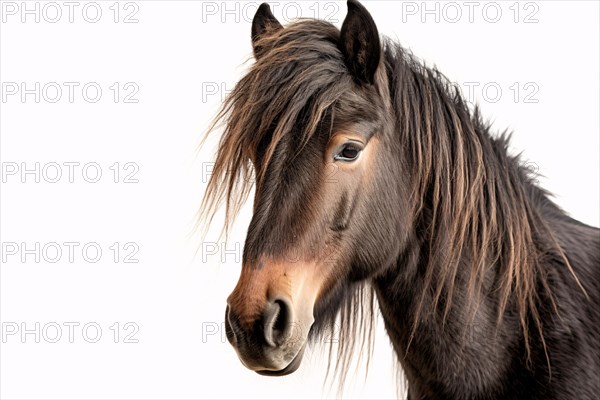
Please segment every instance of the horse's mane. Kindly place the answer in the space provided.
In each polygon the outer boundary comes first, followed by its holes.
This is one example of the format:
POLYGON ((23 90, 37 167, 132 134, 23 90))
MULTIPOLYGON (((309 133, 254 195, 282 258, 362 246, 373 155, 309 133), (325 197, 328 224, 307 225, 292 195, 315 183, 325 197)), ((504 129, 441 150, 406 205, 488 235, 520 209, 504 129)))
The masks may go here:
POLYGON ((339 32, 333 25, 323 22, 306 20, 289 25, 285 29, 269 35, 263 35, 257 45, 263 48, 261 55, 225 100, 220 111, 208 132, 212 131, 219 123, 225 123, 224 131, 219 143, 217 155, 201 209, 204 217, 211 217, 224 201, 226 206, 225 226, 228 227, 247 198, 254 181, 260 186, 268 164, 277 146, 299 121, 303 128, 294 130, 300 135, 299 142, 305 144, 315 133, 326 112, 340 96, 340 84, 351 82, 337 46, 339 32))
MULTIPOLYGON (((518 315, 528 356, 530 352, 529 338, 533 329, 546 348, 538 306, 542 298, 549 299, 554 310, 558 310, 540 263, 547 257, 557 257, 572 271, 569 263, 540 213, 540 207, 532 198, 547 199, 547 194, 535 186, 519 159, 508 155, 508 135, 491 138, 489 125, 483 122, 476 107, 471 109, 464 100, 458 88, 434 68, 426 66, 398 44, 387 39, 382 42, 392 107, 395 112, 395 131, 405 151, 406 165, 410 165, 412 211, 416 217, 417 225, 414 240, 427 246, 420 265, 424 287, 417 304, 411 336, 415 334, 421 321, 440 313, 445 320, 457 295, 467 298, 468 312, 473 317, 482 296, 495 296, 497 305, 497 325, 501 324, 507 307, 514 307, 518 315), (494 293, 485 292, 484 278, 491 265, 495 266, 494 293), (466 276, 466 293, 457 293, 455 287, 458 279, 466 276)), ((220 122, 225 123, 215 162, 202 205, 203 217, 212 217, 219 205, 225 202, 227 227, 251 191, 253 174, 259 191, 268 164, 278 144, 301 122, 303 129, 295 129, 301 148, 314 135, 323 117, 353 85, 338 46, 339 32, 333 25, 320 21, 302 20, 260 39, 261 55, 229 95, 209 132, 220 122)), ((327 322, 341 334, 335 371, 344 379, 343 367, 352 357, 355 342, 373 337, 373 295, 371 287, 360 286, 340 293, 344 298, 341 309, 334 310, 327 322)))
POLYGON ((428 246, 422 261, 424 288, 418 302, 411 334, 411 341, 420 322, 435 314, 436 309, 442 308, 442 322, 447 317, 455 297, 455 284, 466 267, 467 307, 463 315, 473 317, 482 296, 494 296, 497 304, 497 326, 501 324, 508 304, 514 302, 523 334, 527 357, 530 357, 530 330, 536 330, 546 352, 538 305, 547 299, 556 313, 557 307, 541 265, 550 258, 562 260, 577 280, 564 252, 540 213, 542 201, 556 207, 548 198, 549 193, 536 186, 530 170, 522 164, 519 156, 509 156, 508 151, 510 135, 505 132, 492 138, 490 124, 483 122, 477 107, 470 109, 461 94, 459 88, 436 69, 427 67, 397 43, 385 40, 385 57, 396 118, 397 131, 411 167, 414 213, 418 218, 417 239, 428 246), (484 290, 484 278, 493 264, 497 275, 492 294, 484 290))

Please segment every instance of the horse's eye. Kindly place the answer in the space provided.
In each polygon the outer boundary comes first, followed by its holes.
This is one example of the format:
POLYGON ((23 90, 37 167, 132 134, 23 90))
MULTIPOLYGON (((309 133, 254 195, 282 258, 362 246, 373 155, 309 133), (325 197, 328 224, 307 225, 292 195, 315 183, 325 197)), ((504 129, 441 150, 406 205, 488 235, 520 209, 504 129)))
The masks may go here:
POLYGON ((342 147, 334 157, 335 160, 346 161, 353 161, 357 159, 359 155, 362 150, 362 148, 357 145, 353 143, 345 143, 342 147))

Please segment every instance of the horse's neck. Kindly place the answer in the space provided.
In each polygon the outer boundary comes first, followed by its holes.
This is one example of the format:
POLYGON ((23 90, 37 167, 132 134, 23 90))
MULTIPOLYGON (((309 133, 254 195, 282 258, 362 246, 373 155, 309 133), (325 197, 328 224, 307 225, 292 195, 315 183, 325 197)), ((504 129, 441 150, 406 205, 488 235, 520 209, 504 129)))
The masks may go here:
MULTIPOLYGON (((509 301, 501 326, 497 326, 497 303, 493 296, 482 295, 477 302, 476 313, 463 312, 470 309, 467 291, 468 260, 461 260, 450 310, 444 319, 444 294, 438 307, 432 310, 433 291, 424 287, 424 260, 428 250, 428 243, 419 241, 415 235, 411 244, 397 260, 396 265, 373 281, 385 326, 413 393, 427 397, 427 387, 438 385, 444 393, 458 393, 457 398, 469 398, 475 393, 484 393, 500 382, 530 378, 530 371, 521 363, 514 364, 524 353, 521 331, 515 307, 509 301), (421 314, 430 316, 422 319, 413 332, 420 295, 426 291, 421 314)), ((599 231, 571 219, 547 198, 544 192, 528 183, 523 183, 528 185, 526 192, 528 204, 537 209, 541 218, 545 221, 568 256, 573 255, 571 259, 576 273, 589 282, 594 278, 599 286, 598 277, 590 278, 590 270, 585 271, 585 259, 595 260, 596 266, 600 260, 600 254, 592 254, 600 245, 599 231), (573 237, 581 238, 582 244, 573 243, 573 237)), ((553 285, 572 286, 572 292, 564 289, 557 294, 557 300, 562 301, 564 296, 582 296, 567 268, 554 268, 549 263, 543 268, 552 268, 554 279, 551 289, 560 289, 553 285)), ((492 288, 497 267, 491 264, 487 271, 484 286, 492 288)), ((600 304, 599 295, 593 294, 594 304, 600 304)), ((543 353, 536 347, 537 357, 543 357, 543 353)), ((575 310, 567 310, 565 315, 574 314, 575 310)), ((543 374, 543 364, 538 373, 543 374)))
MULTIPOLYGON (((378 277, 374 281, 375 288, 388 331, 395 336, 394 344, 400 346, 396 351, 403 356, 415 346, 431 347, 429 340, 446 343, 456 347, 475 340, 484 341, 488 338, 468 338, 473 331, 493 330, 496 326, 496 303, 488 297, 481 296, 476 310, 472 309, 466 295, 468 278, 466 274, 468 260, 460 261, 466 265, 458 270, 450 308, 445 316, 445 309, 446 294, 444 290, 436 308, 432 309, 434 290, 424 287, 424 267, 422 254, 427 251, 427 243, 421 243, 405 251, 398 261, 394 268, 390 268, 386 274, 378 277), (427 317, 420 318, 415 332, 412 329, 423 291, 426 293, 422 301, 420 314, 427 317), (473 313, 466 311, 471 309, 473 313)), ((490 268, 483 284, 484 292, 492 286, 495 272, 494 268, 490 268)), ((516 322, 509 319, 508 323, 516 322)), ((511 312, 510 308, 506 311, 511 312)))
MULTIPOLYGON (((434 309, 435 289, 425 287, 424 275, 427 268, 441 271, 443 260, 437 265, 425 265, 430 244, 418 235, 418 225, 408 246, 392 268, 387 269, 387 273, 374 279, 374 285, 387 331, 400 361, 411 385, 427 384, 422 377, 436 377, 437 383, 445 382, 448 391, 463 389, 465 385, 477 389, 497 381, 505 366, 511 362, 509 353, 505 349, 518 347, 520 342, 519 321, 512 304, 507 305, 502 331, 497 332, 497 303, 490 297, 481 295, 474 310, 472 299, 467 298, 470 267, 468 259, 460 259, 449 309, 445 311, 446 294, 443 290, 439 302, 434 309), (480 376, 482 370, 486 370, 487 376, 480 376), (416 319, 419 324, 413 329, 416 319), (417 314, 425 316, 417 318, 417 314)), ((486 270, 483 282, 483 292, 489 290, 493 285, 497 268, 493 264, 486 270)), ((527 198, 533 207, 536 199, 527 198)), ((515 184, 530 185, 526 181, 515 184)), ((422 226, 427 226, 431 221, 425 221, 422 226)))
MULTIPOLYGON (((387 331, 408 380, 411 392, 426 395, 426 386, 439 384, 442 390, 450 392, 464 390, 465 386, 478 390, 497 381, 503 372, 502 367, 510 363, 509 354, 503 350, 510 346, 518 346, 518 334, 495 336, 494 304, 483 301, 472 320, 461 312, 467 309, 466 299, 460 293, 466 291, 465 287, 454 288, 460 295, 454 296, 452 306, 445 320, 442 319, 443 310, 439 311, 440 317, 423 319, 413 333, 412 329, 419 297, 424 289, 419 270, 419 254, 423 249, 410 249, 399 261, 395 273, 380 277, 374 281, 375 290, 387 331), (481 371, 486 371, 487 376, 481 377, 481 371), (427 380, 435 376, 435 382, 427 380)), ((518 319, 510 318, 505 323, 505 332, 518 332, 518 319)), ((427 303, 433 295, 425 298, 424 315, 430 310, 427 303)), ((458 277, 458 282, 463 281, 462 277, 458 277)))

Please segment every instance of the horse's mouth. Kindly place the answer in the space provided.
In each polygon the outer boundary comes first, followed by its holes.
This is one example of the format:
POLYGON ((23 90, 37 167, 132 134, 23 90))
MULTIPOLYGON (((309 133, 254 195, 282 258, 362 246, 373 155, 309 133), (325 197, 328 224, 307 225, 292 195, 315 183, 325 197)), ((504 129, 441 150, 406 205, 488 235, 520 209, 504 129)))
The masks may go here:
POLYGON ((305 348, 305 344, 298 353, 290 363, 284 368, 280 370, 256 370, 255 372, 261 375, 268 376, 284 376, 292 373, 296 371, 300 366, 305 348))

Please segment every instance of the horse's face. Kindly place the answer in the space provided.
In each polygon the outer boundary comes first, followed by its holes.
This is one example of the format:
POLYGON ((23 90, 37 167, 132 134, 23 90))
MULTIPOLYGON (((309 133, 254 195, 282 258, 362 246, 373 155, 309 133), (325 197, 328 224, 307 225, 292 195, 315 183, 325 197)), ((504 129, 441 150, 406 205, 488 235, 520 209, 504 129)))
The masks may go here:
MULTIPOLYGON (((264 151, 257 151, 252 158, 255 170, 263 172, 257 177, 253 214, 245 245, 241 278, 227 301, 226 322, 227 336, 245 366, 261 374, 282 375, 295 371, 299 366, 309 333, 323 315, 339 303, 346 287, 354 282, 368 279, 390 265, 397 254, 401 225, 387 216, 406 202, 401 191, 402 173, 397 162, 392 162, 395 145, 389 142, 389 102, 378 34, 371 17, 363 7, 351 0, 348 15, 337 39, 338 53, 345 77, 339 80, 336 99, 320 116, 315 132, 308 138, 288 131, 279 141, 267 158, 264 151)), ((253 23, 253 38, 257 59, 262 51, 260 36, 262 31, 284 31, 264 4, 259 9, 253 23)), ((306 128, 299 117, 291 131, 306 128)), ((309 101, 304 107, 305 113, 319 106, 309 101)))

